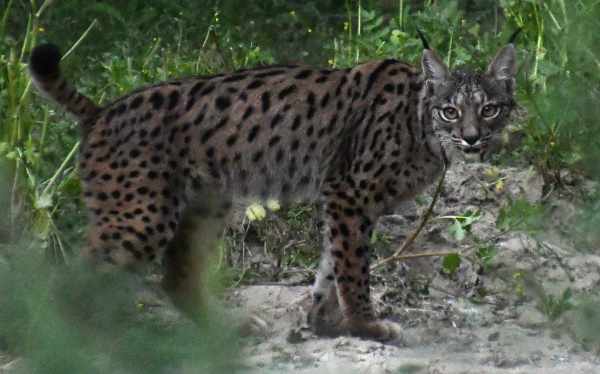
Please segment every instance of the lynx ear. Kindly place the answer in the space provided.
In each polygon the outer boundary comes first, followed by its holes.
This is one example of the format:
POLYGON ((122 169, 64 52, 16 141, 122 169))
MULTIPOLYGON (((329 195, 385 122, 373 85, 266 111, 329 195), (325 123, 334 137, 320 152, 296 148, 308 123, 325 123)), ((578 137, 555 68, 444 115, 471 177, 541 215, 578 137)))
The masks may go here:
POLYGON ((426 79, 436 82, 443 81, 447 79, 449 75, 449 72, 447 67, 434 51, 430 49, 424 49, 421 62, 422 66, 422 69, 426 79))
POLYGON ((514 45, 511 42, 498 52, 492 61, 489 65, 487 69, 487 73, 493 77, 498 80, 514 79, 517 71, 516 60, 516 53, 514 45))

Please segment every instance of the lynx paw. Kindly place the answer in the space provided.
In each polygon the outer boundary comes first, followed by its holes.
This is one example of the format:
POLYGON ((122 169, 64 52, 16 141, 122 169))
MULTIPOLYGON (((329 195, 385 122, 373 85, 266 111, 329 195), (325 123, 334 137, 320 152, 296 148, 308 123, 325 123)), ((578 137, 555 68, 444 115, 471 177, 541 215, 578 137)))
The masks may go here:
POLYGON ((319 319, 309 313, 309 323, 313 332, 318 335, 322 336, 333 337, 344 335, 348 335, 383 342, 387 342, 399 339, 401 336, 401 330, 399 325, 393 322, 385 320, 363 321, 356 321, 344 319, 339 312, 328 315, 325 319, 322 315, 319 319))
POLYGON ((393 322, 385 320, 363 321, 358 321, 344 320, 341 326, 343 330, 347 331, 350 335, 382 342, 388 342, 394 340, 399 339, 401 335, 401 329, 399 325, 393 322))
POLYGON ((318 304, 313 304, 308 312, 307 319, 312 331, 316 334, 322 336, 327 336, 332 337, 344 334, 343 330, 341 328, 343 317, 336 299, 334 299, 318 304))

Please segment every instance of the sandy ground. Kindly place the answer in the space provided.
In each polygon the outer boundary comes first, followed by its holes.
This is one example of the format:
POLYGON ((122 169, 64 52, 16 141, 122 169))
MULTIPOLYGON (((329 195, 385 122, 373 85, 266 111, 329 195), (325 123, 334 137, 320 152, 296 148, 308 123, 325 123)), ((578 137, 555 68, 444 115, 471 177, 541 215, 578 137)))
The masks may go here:
MULTIPOLYGON (((269 321, 269 333, 247 347, 248 373, 408 373, 471 373, 475 374, 488 373, 600 373, 600 357, 584 352, 568 336, 555 335, 553 331, 542 327, 545 318, 523 307, 501 313, 494 312, 487 306, 479 306, 454 300, 439 300, 453 310, 453 316, 424 309, 417 312, 427 314, 427 321, 413 326, 407 326, 400 341, 384 344, 348 337, 329 339, 317 338, 299 328, 295 328, 304 317, 296 302, 308 292, 306 287, 253 286, 236 291, 236 295, 244 306, 251 310, 261 311, 261 315, 269 321)), ((416 313, 412 308, 401 308, 407 314, 416 313)))
MULTIPOLYGON (((403 336, 397 341, 385 344, 348 337, 328 339, 314 337, 304 326, 305 316, 303 304, 309 292, 308 286, 256 285, 232 291, 231 300, 243 310, 256 312, 268 322, 267 334, 247 347, 248 371, 252 373, 415 373, 446 374, 455 373, 600 374, 600 354, 597 346, 584 348, 580 343, 582 326, 575 311, 568 311, 552 322, 538 307, 543 295, 559 295, 568 287, 577 295, 597 295, 600 291, 600 256, 597 249, 575 250, 570 236, 561 234, 577 211, 572 203, 556 194, 549 197, 552 207, 549 229, 531 236, 524 233, 503 233, 496 228, 496 216, 509 199, 523 198, 531 202, 539 202, 542 197, 543 179, 531 169, 509 168, 492 171, 489 164, 459 163, 447 175, 444 192, 435 210, 436 216, 459 215, 470 209, 480 211, 481 217, 472 227, 473 235, 494 244, 499 251, 485 272, 476 262, 468 260, 472 241, 456 242, 447 232, 447 221, 433 220, 410 252, 457 249, 465 256, 457 273, 452 278, 440 272, 440 258, 424 258, 393 265, 374 274, 374 297, 382 315, 403 325, 403 336)), ((379 230, 400 242, 415 225, 424 206, 408 204, 395 216, 385 217, 379 224, 379 230)))

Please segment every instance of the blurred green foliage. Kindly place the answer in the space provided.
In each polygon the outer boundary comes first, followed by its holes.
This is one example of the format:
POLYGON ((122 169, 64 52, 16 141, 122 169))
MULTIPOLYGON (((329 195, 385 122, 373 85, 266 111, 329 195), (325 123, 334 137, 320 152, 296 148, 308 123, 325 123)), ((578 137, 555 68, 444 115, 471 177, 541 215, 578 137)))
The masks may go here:
POLYGON ((242 364, 238 357, 240 342, 228 321, 215 310, 198 326, 190 321, 182 321, 153 310, 146 312, 142 303, 136 303, 142 286, 139 279, 123 272, 96 274, 81 266, 48 266, 42 247, 29 247, 24 243, 17 243, 10 252, 10 262, 0 262, 0 335, 5 348, 15 355, 25 356, 26 373, 156 373, 174 372, 207 373, 236 373, 242 364))

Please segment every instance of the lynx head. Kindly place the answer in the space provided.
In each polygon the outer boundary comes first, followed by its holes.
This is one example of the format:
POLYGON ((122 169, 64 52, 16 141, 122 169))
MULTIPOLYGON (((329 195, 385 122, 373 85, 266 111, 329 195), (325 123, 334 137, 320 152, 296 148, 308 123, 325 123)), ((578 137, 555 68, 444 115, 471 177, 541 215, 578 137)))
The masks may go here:
POLYGON ((514 100, 516 65, 516 55, 513 43, 517 33, 515 33, 508 44, 499 50, 484 72, 464 70, 451 71, 422 38, 425 48, 422 57, 422 69, 425 81, 422 104, 422 115, 429 119, 444 148, 448 149, 448 144, 452 144, 465 153, 478 153, 482 156, 489 147, 494 135, 498 134, 505 126, 516 104, 514 100))

